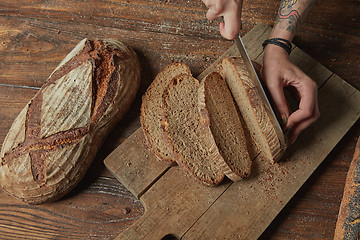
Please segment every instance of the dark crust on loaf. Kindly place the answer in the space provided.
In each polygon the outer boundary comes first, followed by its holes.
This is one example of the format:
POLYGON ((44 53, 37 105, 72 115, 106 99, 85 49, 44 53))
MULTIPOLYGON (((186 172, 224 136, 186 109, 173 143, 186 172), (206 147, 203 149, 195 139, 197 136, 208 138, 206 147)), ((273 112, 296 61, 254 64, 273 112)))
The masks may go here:
POLYGON ((97 123, 113 100, 115 96, 118 83, 117 76, 113 74, 116 62, 130 58, 128 54, 110 49, 106 45, 104 41, 96 40, 91 41, 87 40, 83 49, 75 56, 65 64, 52 74, 42 89, 54 83, 60 78, 87 61, 91 61, 93 65, 93 82, 92 86, 93 92, 92 97, 91 115, 92 123, 86 127, 59 132, 45 138, 41 138, 41 120, 42 90, 39 91, 29 105, 28 111, 26 115, 25 132, 25 140, 17 147, 6 153, 1 161, 1 166, 5 165, 15 157, 29 153, 31 161, 31 168, 34 181, 41 187, 46 185, 46 158, 45 153, 51 151, 76 143, 89 132, 92 127, 97 123))
POLYGON ((355 152, 351 163, 349 169, 345 185, 344 192, 340 208, 335 232, 334 239, 339 239, 348 240, 359 239, 360 235, 360 171, 360 137, 359 137, 355 148, 355 152))

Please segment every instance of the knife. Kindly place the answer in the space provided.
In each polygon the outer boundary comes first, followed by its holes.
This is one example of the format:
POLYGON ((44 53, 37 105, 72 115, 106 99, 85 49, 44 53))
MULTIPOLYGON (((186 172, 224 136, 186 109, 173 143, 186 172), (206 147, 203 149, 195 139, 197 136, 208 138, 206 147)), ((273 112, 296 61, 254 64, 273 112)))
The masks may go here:
POLYGON ((287 141, 284 133, 282 129, 279 121, 276 116, 274 111, 267 96, 255 70, 251 60, 247 52, 243 42, 241 38, 240 33, 234 40, 236 45, 245 64, 248 70, 250 77, 254 83, 255 84, 255 88, 262 100, 266 111, 267 112, 271 122, 280 141, 280 146, 281 144, 282 149, 285 149, 287 145, 287 141))

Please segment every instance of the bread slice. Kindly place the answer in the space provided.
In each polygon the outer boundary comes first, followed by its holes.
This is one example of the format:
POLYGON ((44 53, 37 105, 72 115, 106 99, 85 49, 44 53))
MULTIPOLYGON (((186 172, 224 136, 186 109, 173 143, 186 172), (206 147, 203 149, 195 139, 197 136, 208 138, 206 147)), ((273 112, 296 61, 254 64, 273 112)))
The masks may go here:
POLYGON ((230 91, 225 81, 219 73, 213 72, 208 75, 201 83, 198 91, 199 103, 199 109, 202 125, 206 130, 212 132, 213 139, 209 139, 205 138, 205 140, 215 141, 220 153, 223 158, 221 162, 219 162, 221 168, 227 177, 234 181, 237 181, 248 176, 250 172, 252 162, 249 156, 247 145, 243 128, 230 91))
POLYGON ((188 173, 206 185, 216 185, 220 183, 224 177, 224 173, 219 167, 218 163, 222 158, 214 142, 210 145, 208 141, 203 140, 212 138, 210 131, 202 131, 200 116, 198 106, 198 94, 199 82, 194 78, 187 74, 181 74, 172 79, 168 86, 165 90, 163 96, 163 103, 164 111, 163 126, 165 130, 168 141, 173 148, 173 155, 177 163, 188 173))
POLYGON ((259 147, 268 159, 274 164, 282 154, 282 150, 281 145, 274 128, 269 118, 262 102, 256 91, 254 83, 250 80, 249 74, 241 57, 223 58, 220 72, 225 79, 248 127, 259 147))
POLYGON ((155 79, 152 83, 148 88, 142 99, 141 114, 140 118, 145 137, 153 153, 158 159, 172 162, 173 160, 172 156, 171 149, 166 141, 164 141, 164 134, 163 129, 161 126, 161 115, 163 114, 162 105, 162 95, 164 90, 171 80, 177 75, 182 74, 186 74, 191 75, 191 71, 185 64, 181 63, 174 63, 167 66, 157 75, 155 79))

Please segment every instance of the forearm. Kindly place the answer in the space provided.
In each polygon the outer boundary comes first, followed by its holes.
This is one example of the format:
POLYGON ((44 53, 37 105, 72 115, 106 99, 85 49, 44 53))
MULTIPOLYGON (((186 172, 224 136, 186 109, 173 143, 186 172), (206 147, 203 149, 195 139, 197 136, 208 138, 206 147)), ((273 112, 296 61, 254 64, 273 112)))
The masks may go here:
POLYGON ((281 0, 279 9, 273 30, 269 38, 273 38, 277 37, 286 39, 292 41, 295 33, 306 16, 310 10, 315 0, 281 0))

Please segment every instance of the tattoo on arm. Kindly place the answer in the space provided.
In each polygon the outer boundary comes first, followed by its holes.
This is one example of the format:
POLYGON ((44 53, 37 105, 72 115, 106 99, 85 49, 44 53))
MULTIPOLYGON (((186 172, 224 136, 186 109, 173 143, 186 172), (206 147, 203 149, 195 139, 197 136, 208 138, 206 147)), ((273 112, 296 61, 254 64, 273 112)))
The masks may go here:
POLYGON ((293 33, 298 29, 302 21, 302 20, 309 11, 315 0, 282 0, 279 9, 275 24, 280 24, 281 27, 286 30, 293 33))

